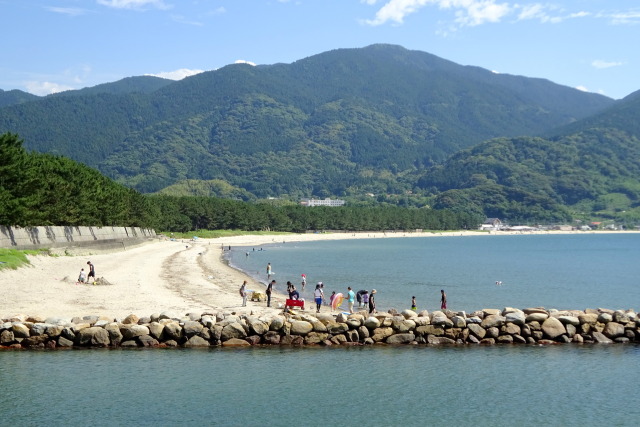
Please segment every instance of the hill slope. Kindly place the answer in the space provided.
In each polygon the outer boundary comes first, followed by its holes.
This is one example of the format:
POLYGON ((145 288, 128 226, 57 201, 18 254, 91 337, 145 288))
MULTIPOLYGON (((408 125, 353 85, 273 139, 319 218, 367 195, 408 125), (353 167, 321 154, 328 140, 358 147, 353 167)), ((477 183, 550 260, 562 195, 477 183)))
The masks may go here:
POLYGON ((20 133, 28 148, 65 155, 82 161, 139 190, 149 193, 186 179, 221 180, 261 197, 286 193, 295 196, 342 195, 367 191, 399 193, 412 189, 423 168, 443 162, 449 155, 490 138, 502 136, 537 135, 601 111, 615 102, 609 98, 564 87, 544 80, 497 74, 475 67, 464 67, 429 54, 390 45, 375 45, 360 49, 342 49, 323 53, 288 64, 254 67, 242 63, 167 84, 147 93, 93 93, 85 89, 81 94, 51 97, 25 104, 8 107, 0 111, 0 130, 20 133))

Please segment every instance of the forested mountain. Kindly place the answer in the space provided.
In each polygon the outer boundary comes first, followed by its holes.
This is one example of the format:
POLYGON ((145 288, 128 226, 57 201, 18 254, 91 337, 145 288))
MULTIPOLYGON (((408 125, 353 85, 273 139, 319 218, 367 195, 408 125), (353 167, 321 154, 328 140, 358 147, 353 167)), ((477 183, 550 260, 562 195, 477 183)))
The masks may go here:
POLYGON ((18 90, 14 90, 6 91, 0 89, 0 108, 4 107, 18 104, 38 99, 36 95, 29 94, 29 93, 18 90))
POLYGON ((491 138, 540 134, 599 112, 615 103, 609 98, 564 87, 545 80, 498 74, 476 67, 462 66, 426 53, 389 45, 375 45, 364 48, 334 50, 287 64, 254 67, 242 63, 192 76, 177 82, 156 82, 159 87, 145 91, 86 89, 0 109, 0 132, 11 131, 25 139, 28 148, 67 156, 93 166, 120 182, 144 192, 153 192, 186 179, 221 180, 259 197, 288 194, 294 197, 391 193, 398 194, 421 189, 415 184, 426 168, 440 163, 453 153, 491 138))
POLYGON ((128 77, 115 82, 102 84, 77 90, 71 90, 49 95, 54 97, 63 96, 83 96, 103 94, 116 94, 151 93, 159 89, 172 83, 174 81, 153 76, 137 76, 135 77, 128 77))

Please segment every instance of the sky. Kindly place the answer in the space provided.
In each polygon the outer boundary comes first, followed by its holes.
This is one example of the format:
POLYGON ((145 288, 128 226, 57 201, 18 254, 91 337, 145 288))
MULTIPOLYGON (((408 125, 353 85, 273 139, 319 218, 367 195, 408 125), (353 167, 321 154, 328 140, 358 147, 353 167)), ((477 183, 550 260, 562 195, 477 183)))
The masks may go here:
POLYGON ((177 79, 237 62, 256 64, 289 63, 334 49, 363 47, 378 43, 393 44, 433 54, 462 65, 478 66, 495 72, 547 79, 559 84, 620 99, 640 88, 640 0, 568 0, 543 2, 523 0, 292 0, 0 0, 0 15, 3 31, 0 41, 0 90, 17 89, 39 95, 93 86, 132 76, 149 75, 177 79))

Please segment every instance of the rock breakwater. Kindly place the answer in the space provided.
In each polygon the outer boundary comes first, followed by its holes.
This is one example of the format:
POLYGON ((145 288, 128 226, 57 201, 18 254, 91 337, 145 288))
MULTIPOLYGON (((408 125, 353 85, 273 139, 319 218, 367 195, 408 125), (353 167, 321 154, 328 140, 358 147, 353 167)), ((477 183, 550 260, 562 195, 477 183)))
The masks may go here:
POLYGON ((517 309, 508 307, 503 309, 485 309, 471 313, 448 311, 421 312, 392 310, 371 315, 361 312, 349 315, 322 313, 284 313, 276 316, 240 315, 233 312, 175 314, 166 312, 141 318, 133 314, 121 320, 96 316, 68 319, 17 316, 0 321, 0 349, 22 349, 92 347, 189 347, 271 345, 303 346, 364 345, 384 344, 389 345, 464 345, 598 343, 640 343, 640 317, 632 310, 588 309, 581 311, 563 311, 540 308, 517 309))

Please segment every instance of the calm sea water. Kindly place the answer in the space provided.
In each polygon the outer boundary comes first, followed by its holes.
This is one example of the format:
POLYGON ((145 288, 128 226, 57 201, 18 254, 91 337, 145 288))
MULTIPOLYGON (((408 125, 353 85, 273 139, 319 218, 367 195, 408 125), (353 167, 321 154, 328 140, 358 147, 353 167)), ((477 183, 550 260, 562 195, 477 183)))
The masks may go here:
MULTIPOLYGON (((556 346, 435 347, 283 348, 225 349, 19 351, 0 351, 0 426, 155 425, 286 426, 290 425, 319 426, 347 425, 530 426, 636 425, 640 412, 636 396, 640 375, 640 345, 560 345, 556 346)), ((364 283, 379 290, 381 304, 400 306, 414 293, 424 308, 435 309, 440 288, 446 288, 452 307, 468 310, 485 307, 544 305, 569 308, 605 306, 638 308, 637 264, 640 235, 580 235, 405 239, 394 239, 271 245, 259 254, 233 250, 233 262, 261 275, 270 261, 280 282, 307 272, 310 281, 322 280, 330 284, 364 283)))
POLYGON ((403 238, 368 239, 301 243, 276 243, 265 246, 263 251, 247 247, 249 256, 245 256, 245 247, 232 250, 230 262, 266 283, 266 264, 271 263, 280 290, 286 290, 286 280, 300 286, 302 272, 307 275, 306 297, 311 299, 313 286, 319 280, 325 284, 325 294, 330 295, 332 291, 346 293, 346 288, 376 290, 378 308, 409 309, 412 296, 416 296, 419 309, 439 309, 440 290, 447 292, 449 309, 471 311, 484 308, 537 307, 564 309, 607 308, 640 310, 640 234, 619 234, 536 235, 403 238))

